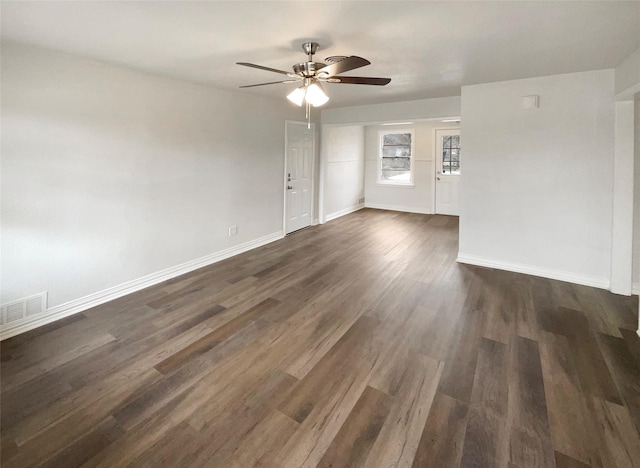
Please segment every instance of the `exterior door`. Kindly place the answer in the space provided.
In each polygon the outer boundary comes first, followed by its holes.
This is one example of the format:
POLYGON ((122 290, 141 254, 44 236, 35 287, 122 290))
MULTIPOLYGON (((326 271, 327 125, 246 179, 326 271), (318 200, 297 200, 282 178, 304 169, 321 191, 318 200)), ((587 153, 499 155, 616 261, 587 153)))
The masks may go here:
POLYGON ((287 234, 311 225, 312 221, 313 191, 314 145, 314 125, 309 130, 306 123, 298 122, 286 122, 286 150, 285 173, 285 233, 287 234))
POLYGON ((435 192, 435 211, 438 214, 453 215, 459 216, 459 194, 460 172, 460 129, 436 129, 436 169, 435 192))

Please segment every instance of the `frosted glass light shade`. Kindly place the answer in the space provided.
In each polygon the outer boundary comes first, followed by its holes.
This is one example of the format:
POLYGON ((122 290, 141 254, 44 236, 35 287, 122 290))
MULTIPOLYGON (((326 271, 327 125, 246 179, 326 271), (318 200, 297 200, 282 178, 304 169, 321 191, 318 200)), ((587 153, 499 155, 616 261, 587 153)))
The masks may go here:
POLYGON ((307 87, 306 96, 305 95, 306 102, 310 104, 315 107, 321 106, 327 102, 329 98, 325 93, 319 83, 312 83, 307 87))
POLYGON ((302 106, 305 96, 305 91, 304 86, 297 88, 289 94, 287 95, 287 99, 291 100, 290 101, 298 106, 302 106))

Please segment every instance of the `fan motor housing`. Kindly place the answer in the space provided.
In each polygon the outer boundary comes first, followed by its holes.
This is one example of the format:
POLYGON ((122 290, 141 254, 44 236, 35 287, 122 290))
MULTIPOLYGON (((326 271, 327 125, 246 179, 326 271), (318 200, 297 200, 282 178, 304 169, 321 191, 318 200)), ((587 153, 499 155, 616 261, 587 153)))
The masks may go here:
POLYGON ((311 77, 315 76, 316 72, 326 66, 326 64, 319 62, 303 62, 295 65, 293 67, 294 72, 299 75, 306 77, 311 77))

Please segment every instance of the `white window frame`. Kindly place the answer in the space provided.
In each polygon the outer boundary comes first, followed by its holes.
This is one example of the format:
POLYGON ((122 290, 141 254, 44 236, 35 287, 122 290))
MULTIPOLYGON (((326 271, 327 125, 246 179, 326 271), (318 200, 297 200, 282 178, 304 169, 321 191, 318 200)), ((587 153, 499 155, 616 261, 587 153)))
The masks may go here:
POLYGON ((391 129, 379 130, 378 146, 377 185, 385 186, 404 187, 414 187, 414 174, 415 152, 415 130, 412 128, 407 128, 405 129, 391 129), (409 158, 410 162, 410 166, 409 170, 410 178, 409 182, 403 182, 384 180, 382 178, 383 143, 384 136, 391 134, 398 134, 401 133, 407 133, 411 134, 411 153, 409 158))

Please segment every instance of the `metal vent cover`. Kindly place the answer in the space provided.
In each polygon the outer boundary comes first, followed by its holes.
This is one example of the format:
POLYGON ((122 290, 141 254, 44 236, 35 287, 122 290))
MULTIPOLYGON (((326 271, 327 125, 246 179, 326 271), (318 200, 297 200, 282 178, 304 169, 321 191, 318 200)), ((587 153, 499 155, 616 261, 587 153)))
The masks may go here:
POLYGON ((347 56, 343 56, 337 55, 335 56, 330 56, 325 58, 325 62, 326 62, 329 64, 331 64, 339 62, 347 58, 347 56))
POLYGON ((44 293, 35 294, 31 296, 0 305, 0 322, 4 325, 14 322, 18 322, 22 323, 30 318, 47 312, 47 292, 42 292, 44 293))

